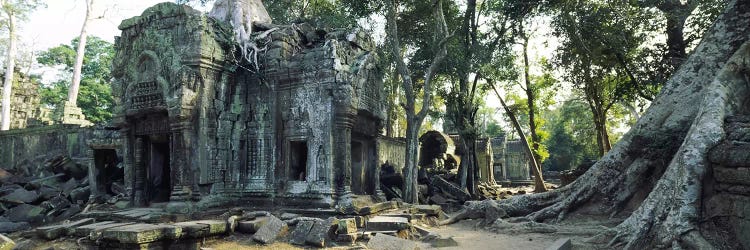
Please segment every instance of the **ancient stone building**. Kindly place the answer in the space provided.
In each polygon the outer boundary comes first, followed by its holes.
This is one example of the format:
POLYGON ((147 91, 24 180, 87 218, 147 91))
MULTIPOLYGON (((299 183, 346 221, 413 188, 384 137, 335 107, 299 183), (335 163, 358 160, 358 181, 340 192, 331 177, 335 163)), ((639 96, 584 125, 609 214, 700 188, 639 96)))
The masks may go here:
POLYGON ((530 183, 530 178, 529 159, 524 150, 524 146, 520 140, 512 140, 508 141, 504 135, 497 137, 491 139, 492 147, 494 172, 495 181, 503 185, 524 184, 530 183))
MULTIPOLYGON (((34 123, 38 116, 40 100, 39 89, 39 84, 34 80, 18 72, 15 72, 13 82, 11 95, 10 125, 10 129, 14 129, 25 128, 29 125, 34 123)), ((4 75, 0 75, 0 79, 2 79, 4 75)))
POLYGON ((143 206, 153 203, 169 202, 168 207, 178 211, 188 210, 187 201, 210 205, 249 201, 267 203, 330 207, 355 195, 380 194, 378 182, 378 141, 383 119, 382 84, 376 63, 375 47, 369 36, 358 30, 319 30, 304 24, 274 26, 269 30, 262 30, 255 34, 259 45, 263 50, 258 53, 258 62, 246 62, 238 51, 228 24, 217 21, 189 7, 170 3, 162 3, 145 10, 141 16, 125 20, 119 27, 123 33, 115 42, 116 56, 113 63, 113 90, 116 104, 114 122, 120 129, 122 145, 121 151, 125 172, 125 183, 134 205, 143 206))

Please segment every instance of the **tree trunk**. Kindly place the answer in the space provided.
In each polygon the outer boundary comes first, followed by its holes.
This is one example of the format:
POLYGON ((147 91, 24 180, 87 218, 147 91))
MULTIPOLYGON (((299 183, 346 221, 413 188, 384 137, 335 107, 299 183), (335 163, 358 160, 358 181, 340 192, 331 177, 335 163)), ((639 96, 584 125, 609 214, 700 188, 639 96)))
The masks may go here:
POLYGON ((517 134, 518 134, 526 152, 530 159, 530 163, 534 177, 535 187, 535 192, 537 193, 546 192, 547 190, 543 178, 540 167, 536 158, 535 158, 529 145, 526 137, 522 131, 520 124, 516 118, 513 112, 507 106, 492 82, 488 82, 499 99, 506 113, 511 120, 511 122, 517 134))
POLYGON ((405 179, 404 184, 403 195, 404 201, 415 204, 418 203, 418 183, 417 179, 418 175, 418 168, 417 164, 418 156, 418 147, 419 143, 418 139, 419 135, 419 130, 423 119, 418 119, 412 115, 407 115, 406 144, 406 154, 405 165, 403 169, 404 179, 405 179))
MULTIPOLYGON (((527 96, 527 106, 529 110, 529 124, 531 139, 532 153, 534 154, 534 158, 538 161, 541 161, 541 157, 539 154, 539 148, 541 140, 537 133, 537 125, 535 119, 535 115, 536 109, 535 104, 536 98, 534 90, 534 87, 531 82, 529 73, 530 67, 528 52, 528 37, 523 33, 523 44, 522 42, 523 50, 524 74, 524 79, 526 87, 525 92, 527 96)), ((523 26, 521 26, 519 30, 523 30, 523 26)))
POLYGON ((704 187, 704 183, 710 183, 713 178, 705 179, 713 168, 707 160, 708 151, 726 136, 723 128, 725 117, 748 111, 750 92, 746 74, 750 51, 750 1, 733 1, 706 34, 700 44, 688 59, 669 80, 651 106, 632 129, 603 157, 585 173, 571 184, 547 193, 519 196, 497 202, 471 203, 458 215, 444 222, 448 223, 464 218, 485 216, 487 209, 502 210, 510 216, 521 216, 534 221, 552 220, 557 221, 564 219, 570 213, 581 207, 597 208, 586 211, 614 215, 621 214, 629 216, 623 222, 604 235, 614 235, 610 244, 628 249, 651 248, 689 248, 706 249, 725 244, 713 236, 722 232, 714 230, 701 230, 701 224, 712 219, 706 217, 703 202, 704 187))
MULTIPOLYGON (((6 9, 5 11, 8 16, 8 24, 9 38, 6 63, 6 70, 4 78, 2 106, 2 120, 0 123, 0 130, 9 130, 10 126, 10 110, 12 93, 12 86, 14 74, 16 47, 15 21, 15 14, 12 10, 6 9)), ((7 4, 6 1, 1 1, 3 5, 7 4)))
POLYGON ((76 59, 73 71, 72 83, 71 83, 68 94, 68 102, 72 105, 77 105, 77 95, 78 95, 81 78, 81 73, 85 50, 87 35, 87 28, 91 13, 94 0, 85 0, 86 4, 86 12, 79 36, 79 42, 77 48, 76 55, 76 59))

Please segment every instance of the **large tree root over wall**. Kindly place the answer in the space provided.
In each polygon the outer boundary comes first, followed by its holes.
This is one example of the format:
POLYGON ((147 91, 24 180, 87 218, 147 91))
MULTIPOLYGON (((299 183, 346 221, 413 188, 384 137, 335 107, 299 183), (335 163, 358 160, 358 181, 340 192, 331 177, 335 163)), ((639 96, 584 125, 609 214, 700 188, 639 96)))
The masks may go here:
POLYGON ((500 217, 520 217, 535 221, 560 221, 570 213, 580 209, 587 208, 610 215, 630 215, 609 233, 611 240, 610 245, 631 249, 645 247, 699 248, 728 247, 723 243, 705 240, 714 238, 710 232, 701 232, 699 224, 705 221, 703 207, 704 180, 712 169, 707 156, 710 149, 718 144, 725 136, 723 125, 726 117, 748 111, 750 59, 750 1, 733 1, 705 35, 702 41, 689 58, 666 84, 651 107, 631 130, 601 159, 588 171, 573 183, 554 191, 515 197, 507 200, 471 202, 459 214, 442 223, 449 223, 468 218, 483 218, 493 220, 500 217))

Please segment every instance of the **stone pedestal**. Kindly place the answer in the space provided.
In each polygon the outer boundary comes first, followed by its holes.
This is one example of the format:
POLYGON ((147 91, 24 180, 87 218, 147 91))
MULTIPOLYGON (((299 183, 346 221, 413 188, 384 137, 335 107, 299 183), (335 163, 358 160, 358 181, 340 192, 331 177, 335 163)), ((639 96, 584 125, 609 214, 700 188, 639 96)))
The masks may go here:
POLYGON ((58 106, 54 114, 53 118, 57 123, 64 124, 75 124, 84 127, 94 125, 90 121, 86 120, 82 112, 81 108, 77 107, 76 104, 72 103, 66 101, 58 106))

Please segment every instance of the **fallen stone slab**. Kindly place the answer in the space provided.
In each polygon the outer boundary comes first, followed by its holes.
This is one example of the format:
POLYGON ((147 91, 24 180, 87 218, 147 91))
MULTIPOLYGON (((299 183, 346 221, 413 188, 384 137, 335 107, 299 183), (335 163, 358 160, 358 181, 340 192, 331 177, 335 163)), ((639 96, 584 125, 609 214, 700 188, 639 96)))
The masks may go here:
POLYGON ((74 229, 72 234, 79 237, 83 237, 88 236, 92 233, 96 233, 100 232, 109 228, 135 224, 130 222, 123 223, 119 223, 112 221, 103 221, 78 227, 74 229))
POLYGON ((0 250, 9 250, 13 249, 16 245, 14 241, 2 234, 0 234, 0 250))
POLYGON ((338 220, 338 224, 337 233, 340 234, 349 234, 356 233, 357 231, 357 226, 356 219, 354 218, 343 218, 345 219, 340 219, 338 220))
POLYGON ((417 213, 422 213, 431 216, 437 216, 442 212, 442 208, 440 206, 436 205, 416 205, 412 207, 416 210, 417 213))
POLYGON ((380 216, 376 216, 369 219, 366 224, 366 231, 398 231, 410 228, 410 224, 407 218, 399 217, 380 216))
POLYGON ((8 222, 0 222, 0 233, 12 233, 29 229, 31 228, 31 225, 27 222, 12 222, 6 221, 8 222))
POLYGON ((179 222, 172 225, 182 228, 182 237, 197 238, 207 237, 225 234, 228 230, 226 222, 221 220, 199 220, 195 221, 179 222))
POLYGON ((436 175, 431 178, 431 186, 438 188, 443 192, 448 195, 449 195, 458 200, 462 203, 468 200, 471 200, 471 195, 459 187, 447 181, 439 176, 436 175))
POLYGON ((385 202, 377 203, 371 205, 358 207, 360 206, 356 206, 352 209, 354 209, 353 213, 357 215, 366 215, 375 214, 384 211, 398 208, 398 203, 394 201, 389 201, 385 202))
POLYGON ((280 215, 279 219, 280 219, 284 221, 294 219, 302 216, 298 215, 300 214, 290 213, 284 213, 280 215))
POLYGON ((425 214, 421 213, 384 213, 386 214, 381 214, 378 216, 393 217, 397 217, 406 218, 409 222, 420 221, 424 220, 428 217, 425 214))
POLYGON ((253 234, 257 232, 260 228, 268 222, 269 218, 270 217, 264 216, 262 217, 258 217, 251 220, 238 222, 236 228, 237 231, 242 233, 253 234))
POLYGON ((397 237, 379 233, 370 239, 367 245, 368 248, 375 250, 416 250, 420 249, 417 244, 418 243, 413 241, 402 239, 397 237))
POLYGON ((458 246, 458 242, 457 242, 452 238, 454 237, 437 237, 428 241, 432 247, 437 248, 449 247, 453 247, 458 246))
POLYGON ((77 221, 56 225, 41 227, 37 228, 35 231, 39 236, 45 239, 50 240, 56 239, 61 237, 66 236, 74 230, 71 229, 81 226, 89 224, 94 223, 94 219, 90 218, 86 218, 77 221))
POLYGON ((314 246, 321 247, 325 247, 328 240, 333 234, 335 231, 339 220, 334 217, 330 217, 323 221, 316 221, 306 238, 306 243, 314 246))
POLYGON ((277 237, 282 236, 287 233, 288 227, 286 223, 279 219, 274 216, 269 216, 267 223, 260 227, 257 232, 253 236, 253 240, 260 243, 265 244, 269 244, 274 243, 277 237))
POLYGON ((29 191, 23 188, 17 188, 12 192, 0 198, 0 201, 19 204, 24 203, 31 203, 37 200, 40 196, 38 192, 34 191, 29 191))
POLYGON ((26 204, 21 204, 12 208, 5 212, 5 216, 12 222, 28 222, 32 224, 43 221, 44 217, 44 210, 42 207, 26 204))
POLYGON ((561 238, 552 243, 553 244, 549 246, 545 249, 548 250, 568 250, 572 249, 572 245, 570 239, 571 238, 561 238))
POLYGON ((290 236, 290 243, 297 245, 304 245, 306 240, 306 238, 315 223, 315 221, 310 220, 306 220, 304 221, 300 221, 297 225, 292 232, 290 236))
POLYGON ((343 242, 351 244, 356 242, 357 238, 358 240, 359 233, 351 233, 347 234, 337 234, 336 241, 339 242, 343 242))
POLYGON ((149 224, 140 223, 136 224, 108 228, 101 232, 101 236, 98 240, 116 241, 122 244, 142 244, 166 239, 171 240, 178 239, 182 234, 182 228, 177 226, 162 224, 149 224))

